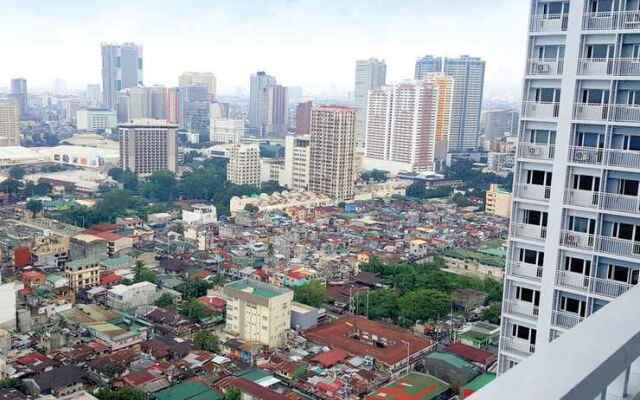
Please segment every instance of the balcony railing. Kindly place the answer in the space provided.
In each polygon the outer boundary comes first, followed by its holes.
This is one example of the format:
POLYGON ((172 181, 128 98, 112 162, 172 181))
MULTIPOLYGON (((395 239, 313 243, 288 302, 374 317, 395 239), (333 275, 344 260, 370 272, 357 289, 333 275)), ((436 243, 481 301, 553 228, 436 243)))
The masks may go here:
POLYGON ((584 58, 578 60, 578 74, 585 75, 596 75, 619 76, 636 76, 640 75, 640 60, 636 58, 584 58))
POLYGON ((523 223, 518 223, 513 226, 513 230, 516 236, 523 238, 537 240, 545 240, 546 238, 547 228, 543 226, 523 223))
POLYGON ((535 353, 535 345, 526 340, 515 337, 509 336, 502 336, 500 342, 501 349, 505 351, 519 353, 525 356, 535 353))
POLYGON ((583 18, 583 30, 636 30, 640 29, 640 11, 611 11, 609 12, 598 12, 585 14, 583 18))
POLYGON ((625 282, 621 282, 609 279, 588 276, 581 274, 568 271, 557 271, 556 276, 556 283, 559 285, 576 290, 580 290, 610 298, 616 298, 629 290, 633 285, 625 282))
POLYGON ((529 59, 528 70, 528 74, 533 75, 562 75, 563 73, 564 59, 553 59, 539 58, 529 59))
POLYGON ((613 119, 618 122, 640 123, 640 105, 631 105, 617 104, 611 106, 613 119))
POLYGON ((555 155, 555 145, 537 144, 529 143, 525 142, 521 142, 518 146, 518 156, 524 158, 540 160, 553 160, 555 155))
POLYGON ((579 315, 563 311, 552 311, 552 324, 555 326, 567 329, 571 329, 572 328, 584 320, 584 317, 580 317, 579 315))
POLYGON ((516 185, 516 193, 518 197, 523 198, 534 200, 545 201, 550 198, 551 191, 551 187, 549 186, 521 183, 516 185))
POLYGON ((525 118, 544 119, 553 119, 558 118, 559 114, 559 102, 545 102, 525 101, 523 104, 523 114, 525 118))
POLYGON ((596 104, 582 103, 576 103, 574 106, 574 119, 579 120, 601 121, 605 121, 609 119, 609 105, 596 104))
POLYGON ((640 242, 608 236, 599 236, 597 240, 597 249, 601 252, 609 254, 624 256, 632 258, 640 258, 640 242))
POLYGON ((569 204, 584 207, 594 208, 604 210, 616 211, 640 214, 640 197, 627 195, 603 192, 568 189, 565 193, 565 201, 569 204))
POLYGON ((542 267, 535 264, 531 264, 517 261, 509 261, 506 266, 508 274, 515 276, 523 277, 535 280, 540 281, 542 277, 543 269, 542 267))
POLYGON ((533 303, 525 302, 517 300, 507 300, 505 303, 505 311, 509 313, 524 316, 530 318, 536 319, 539 314, 539 307, 534 305, 533 303))
POLYGON ((563 246, 587 250, 593 249, 595 244, 595 236, 587 233, 578 232, 566 230, 561 231, 561 243, 563 246))
POLYGON ((556 271, 556 283, 562 286, 574 289, 583 290, 589 291, 591 284, 591 277, 587 275, 572 272, 568 271, 556 271))
POLYGON ((586 147, 574 146, 569 148, 569 161, 575 163, 616 167, 627 169, 640 169, 640 151, 613 149, 606 149, 591 147, 586 147))
POLYGON ((539 33, 537 32, 546 33, 562 32, 567 30, 568 22, 568 14, 549 14, 547 15, 532 15, 531 20, 530 28, 530 32, 539 33))

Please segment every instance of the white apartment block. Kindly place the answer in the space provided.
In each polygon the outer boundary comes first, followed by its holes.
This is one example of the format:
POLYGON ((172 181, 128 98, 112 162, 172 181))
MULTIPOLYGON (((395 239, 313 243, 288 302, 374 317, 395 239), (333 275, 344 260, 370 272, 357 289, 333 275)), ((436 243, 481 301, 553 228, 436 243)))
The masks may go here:
POLYGON ((384 60, 379 60, 375 58, 371 58, 366 60, 360 60, 356 61, 354 97, 356 108, 356 147, 363 148, 365 144, 366 118, 369 90, 377 89, 386 84, 386 64, 384 60))
POLYGON ((224 119, 216 118, 212 113, 210 121, 210 141, 214 143, 221 143, 225 144, 230 143, 239 143, 244 136, 245 128, 244 120, 240 119, 224 119))
POLYGON ((584 320, 636 284, 640 278, 640 7, 639 1, 584 0, 555 1, 531 0, 527 63, 524 81, 522 113, 515 169, 512 214, 505 284, 499 362, 499 373, 504 372, 584 320))
POLYGON ((185 209, 182 210, 182 221, 187 224, 193 224, 198 225, 209 224, 217 222, 217 210, 214 205, 202 204, 194 204, 185 209))
POLYGON ((13 146, 20 146, 20 110, 18 104, 13 101, 0 101, 0 147, 13 146))
POLYGON ((130 285, 117 285, 107 291, 106 299, 109 306, 116 309, 123 310, 127 310, 146 305, 151 305, 158 299, 158 289, 156 285, 149 282, 144 281, 130 285))
POLYGON ((226 321, 225 330, 245 341, 263 344, 271 348, 279 347, 286 343, 286 333, 290 329, 291 313, 291 307, 293 299, 293 291, 250 279, 244 279, 226 285, 223 289, 223 293, 226 303, 226 321))
POLYGON ((260 163, 260 177, 261 183, 270 182, 274 182, 279 185, 281 185, 285 178, 285 163, 284 159, 261 158, 260 163))
POLYGON ((227 180, 236 185, 249 185, 260 186, 261 180, 261 173, 260 152, 259 145, 255 143, 248 144, 242 143, 232 145, 229 149, 229 162, 227 166, 227 180))
POLYGON ((375 168, 390 171, 393 175, 403 171, 412 172, 431 172, 435 170, 435 162, 437 138, 447 138, 451 115, 451 90, 454 80, 445 76, 428 75, 421 80, 412 80, 371 90, 368 97, 365 150, 365 164, 368 169, 375 168), (437 132, 439 128, 445 132, 437 132))
POLYGON ((118 121, 116 112, 108 109, 103 109, 92 108, 79 110, 76 112, 77 117, 77 129, 87 131, 103 131, 117 128, 118 121))
POLYGON ((140 119, 119 125, 120 135, 120 161, 122 169, 127 169, 139 175, 146 176, 156 171, 167 170, 175 173, 177 168, 177 138, 176 134, 177 126, 170 124, 163 120, 140 119))
POLYGON ((283 185, 289 189, 295 191, 307 191, 309 187, 310 161, 310 135, 288 135, 285 139, 285 169, 283 185))
POLYGON ((336 201, 340 201, 352 198, 354 193, 354 165, 355 143, 355 126, 356 112, 353 108, 337 106, 321 106, 312 109, 310 137, 310 167, 309 190, 316 193, 327 195, 336 201))

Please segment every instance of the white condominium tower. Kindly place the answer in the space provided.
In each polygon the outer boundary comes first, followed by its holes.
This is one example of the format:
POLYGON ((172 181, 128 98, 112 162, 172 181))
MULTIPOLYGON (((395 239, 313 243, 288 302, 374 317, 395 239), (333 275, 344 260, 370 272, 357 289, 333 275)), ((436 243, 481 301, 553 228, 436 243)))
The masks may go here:
POLYGON ((326 195, 337 201, 353 198, 354 192, 354 165, 355 143, 355 109, 347 107, 335 106, 320 106, 312 108, 311 117, 310 142, 310 161, 309 190, 316 193, 326 195))
POLYGON ((277 84, 276 78, 267 74, 263 71, 260 71, 255 74, 252 74, 250 80, 250 98, 248 114, 248 126, 253 134, 261 134, 264 123, 264 114, 265 107, 264 103, 267 98, 264 94, 266 88, 277 84))
POLYGON ((513 208, 505 283, 498 372, 502 373, 599 310, 638 282, 640 274, 640 21, 639 1, 584 0, 558 1, 531 0, 527 67, 524 80, 523 103, 514 181, 513 208))
POLYGON ((402 171, 419 172, 435 171, 436 148, 438 143, 440 148, 445 147, 441 157, 446 157, 446 141, 448 136, 451 116, 451 93, 453 86, 452 78, 442 75, 429 74, 421 80, 412 80, 371 90, 368 97, 365 150, 366 164, 370 167, 388 171, 394 174, 402 171))
POLYGON ((166 120, 138 119, 125 124, 119 125, 120 135, 120 159, 121 167, 141 176, 147 176, 157 171, 167 170, 175 173, 177 161, 177 138, 176 133, 177 125, 168 124, 166 120))
POLYGON ((0 147, 13 146, 20 146, 20 108, 17 102, 12 100, 0 100, 0 147))
POLYGON ((251 185, 259 187, 261 183, 261 173, 260 150, 258 143, 235 143, 229 149, 229 162, 227 168, 227 180, 236 185, 251 185))
POLYGON ((355 79, 354 97, 356 108, 356 148, 363 148, 365 144, 366 117, 369 90, 377 89, 386 84, 386 64, 384 60, 379 60, 375 58, 371 58, 366 60, 360 60, 356 61, 355 79))
POLYGON ((103 105, 108 108, 114 110, 116 109, 118 98, 118 92, 123 89, 139 86, 143 85, 143 62, 142 47, 133 43, 113 44, 107 44, 103 43, 101 47, 102 57, 102 75, 103 105))

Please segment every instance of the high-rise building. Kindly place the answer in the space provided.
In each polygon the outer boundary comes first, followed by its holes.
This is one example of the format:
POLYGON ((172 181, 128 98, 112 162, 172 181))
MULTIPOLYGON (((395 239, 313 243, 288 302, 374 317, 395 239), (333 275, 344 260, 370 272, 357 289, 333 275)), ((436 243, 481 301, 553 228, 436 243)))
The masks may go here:
POLYGON ((12 146, 16 146, 20 145, 20 124, 19 107, 16 101, 10 100, 4 101, 0 99, 0 147, 12 146))
POLYGON ((415 79, 422 79, 427 73, 442 73, 454 79, 451 122, 448 146, 448 153, 464 153, 478 148, 478 140, 480 129, 480 120, 484 86, 485 63, 482 59, 465 55, 458 58, 444 58, 427 55, 416 62, 415 73, 415 79))
POLYGON ((264 88, 263 94, 264 98, 262 102, 263 112, 262 118, 263 123, 261 136, 271 135, 280 136, 284 136, 288 131, 288 105, 287 88, 280 85, 270 85, 264 88))
POLYGON ((284 186, 293 191, 308 191, 309 187, 310 161, 310 139, 309 135, 300 135, 288 135, 285 139, 285 161, 284 186))
POLYGON ((176 131, 178 127, 163 120, 141 119, 119 125, 120 135, 120 159, 121 167, 142 176, 147 176, 156 171, 167 170, 175 173, 177 164, 177 140, 176 131))
POLYGON ((367 60, 356 60, 354 97, 356 109, 356 148, 363 148, 365 144, 366 120, 366 113, 368 101, 368 94, 370 90, 377 89, 386 84, 386 64, 384 60, 379 60, 375 58, 371 58, 367 60))
POLYGON ((210 142, 215 143, 239 143, 244 136, 245 126, 244 120, 240 119, 216 118, 212 117, 210 121, 210 142))
POLYGON ((297 135, 308 135, 310 131, 311 115, 311 111, 314 104, 310 101, 302 103, 299 103, 296 108, 295 122, 297 135))
POLYGON ((181 120, 180 127, 198 135, 201 143, 208 142, 210 135, 210 107, 208 87, 203 85, 193 85, 189 86, 180 86, 180 110, 181 120))
POLYGON ((511 215, 512 199, 512 194, 496 184, 491 184, 490 189, 486 192, 485 199, 485 212, 490 215, 494 215, 509 219, 511 215))
POLYGON ((431 172, 435 170, 436 138, 441 137, 447 140, 451 105, 451 95, 452 79, 446 76, 429 74, 422 80, 407 81, 394 85, 386 86, 370 91, 367 108, 365 162, 366 166, 388 171, 394 174, 404 171, 415 172, 431 172))
POLYGON ((209 100, 214 100, 216 96, 217 84, 216 78, 214 74, 210 72, 185 72, 179 76, 179 87, 190 86, 203 86, 207 87, 208 97, 209 100))
POLYGON ((517 110, 509 109, 505 109, 503 110, 489 110, 482 112, 480 128, 481 128, 480 133, 485 136, 486 139, 495 139, 503 137, 506 134, 513 136, 517 135, 519 119, 519 114, 517 110))
MULTIPOLYGON (((577 0, 550 2, 531 0, 526 74, 524 78, 522 111, 514 178, 514 188, 508 259, 506 269, 499 364, 499 373, 504 372, 534 352, 545 351, 549 343, 591 316, 607 304, 637 284, 640 279, 640 128, 640 93, 637 89, 640 76, 640 62, 631 56, 639 44, 638 8, 629 3, 615 3, 591 0, 577 0)), ((625 326, 609 326, 613 330, 624 330, 625 326)), ((607 332, 601 332, 602 341, 607 341, 607 332)))
POLYGON ((101 47, 102 57, 102 75, 103 105, 108 108, 115 110, 117 106, 118 94, 122 89, 131 88, 143 85, 143 52, 142 47, 133 43, 113 44, 109 44, 103 43, 101 47))
POLYGON ((263 104, 265 100, 264 92, 267 87, 277 84, 275 77, 268 75, 263 71, 261 71, 251 75, 250 86, 250 99, 248 115, 249 128, 252 134, 261 134, 262 127, 264 126, 264 106, 263 104))
POLYGON ((29 110, 27 83, 26 79, 22 78, 16 78, 11 80, 10 98, 14 98, 19 109, 20 118, 24 118, 29 110))
POLYGON ((104 109, 91 108, 85 109, 78 110, 76 119, 77 123, 77 129, 87 131, 103 131, 117 128, 117 116, 115 111, 104 109))
POLYGON ((353 198, 354 193, 354 164, 356 112, 355 108, 336 106, 320 106, 312 108, 310 138, 310 167, 309 190, 319 194, 324 194, 337 201, 353 198))
POLYGON ((89 107, 96 108, 100 106, 102 102, 101 93, 101 89, 99 84, 88 84, 86 91, 86 97, 89 103, 89 107))
POLYGON ((236 185, 247 185, 260 186, 261 179, 260 149, 258 143, 236 143, 229 150, 229 162, 227 166, 227 180, 236 185))
POLYGON ((119 122, 126 122, 135 119, 145 119, 152 118, 151 112, 152 108, 152 97, 149 88, 141 87, 133 87, 122 90, 119 94, 117 104, 118 118, 119 122))
POLYGON ((164 114, 168 122, 172 124, 178 124, 182 121, 181 108, 181 101, 180 88, 174 87, 170 88, 167 88, 165 92, 165 101, 164 99, 165 110, 164 114))

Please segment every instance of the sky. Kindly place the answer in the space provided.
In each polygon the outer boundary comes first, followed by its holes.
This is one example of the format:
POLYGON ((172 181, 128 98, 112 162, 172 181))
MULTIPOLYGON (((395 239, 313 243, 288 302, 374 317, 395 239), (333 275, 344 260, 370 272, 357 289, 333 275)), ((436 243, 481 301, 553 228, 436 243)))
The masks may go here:
POLYGON ((355 60, 372 57, 383 58, 387 64, 387 82, 394 82, 412 77, 416 59, 426 54, 453 56, 467 54, 484 58, 487 62, 485 97, 516 98, 520 91, 525 59, 528 1, 520 0, 189 0, 178 1, 158 0, 0 0, 0 46, 3 56, 0 62, 0 87, 7 86, 12 77, 26 77, 31 88, 48 88, 56 78, 63 79, 69 88, 84 88, 89 83, 100 83, 100 42, 134 42, 144 47, 144 84, 176 85, 178 75, 185 71, 210 71, 216 73, 220 94, 233 94, 241 90, 248 91, 250 74, 261 69, 275 76, 280 84, 303 87, 306 94, 353 91, 355 60))

